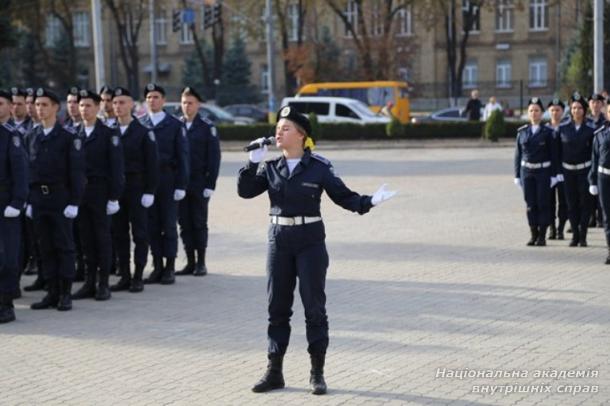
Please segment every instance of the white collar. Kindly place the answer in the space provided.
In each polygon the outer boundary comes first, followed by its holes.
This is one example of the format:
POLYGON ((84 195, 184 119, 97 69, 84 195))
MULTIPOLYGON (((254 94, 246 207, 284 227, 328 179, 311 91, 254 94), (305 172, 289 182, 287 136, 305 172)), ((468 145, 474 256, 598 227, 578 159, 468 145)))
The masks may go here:
POLYGON ((159 111, 161 112, 154 113, 150 112, 149 115, 150 118, 153 123, 154 126, 158 125, 161 121, 165 118, 166 114, 164 111, 159 111))

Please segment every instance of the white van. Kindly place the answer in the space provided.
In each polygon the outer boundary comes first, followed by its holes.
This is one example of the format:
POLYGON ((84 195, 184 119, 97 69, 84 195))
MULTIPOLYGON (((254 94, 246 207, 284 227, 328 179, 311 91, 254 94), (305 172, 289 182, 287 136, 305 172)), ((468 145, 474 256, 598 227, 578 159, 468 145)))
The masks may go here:
POLYGON ((384 124, 390 122, 390 118, 382 115, 373 113, 365 104, 358 100, 348 98, 336 97, 298 96, 296 97, 287 97, 282 100, 282 106, 289 106, 299 112, 304 114, 315 113, 320 123, 348 123, 367 124, 376 123, 384 124))

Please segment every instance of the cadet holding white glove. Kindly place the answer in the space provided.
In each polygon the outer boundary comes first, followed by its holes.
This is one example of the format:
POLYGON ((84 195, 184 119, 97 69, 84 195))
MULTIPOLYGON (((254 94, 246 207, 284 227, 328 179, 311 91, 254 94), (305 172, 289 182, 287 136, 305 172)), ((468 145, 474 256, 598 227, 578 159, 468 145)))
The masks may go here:
POLYGON ((71 205, 67 205, 69 206, 66 206, 63 212, 64 216, 69 219, 73 219, 77 217, 78 213, 78 206, 71 205))
POLYGON ((141 198, 141 205, 145 208, 147 208, 151 207, 154 203, 154 195, 150 194, 143 194, 141 198))
POLYGON ((9 206, 6 207, 4 211, 4 217, 9 218, 14 218, 19 216, 21 212, 20 210, 13 207, 9 205, 9 206))
POLYGON ((211 189, 206 188, 203 192, 203 196, 205 199, 209 199, 213 195, 214 191, 215 190, 211 189))
POLYGON ((183 199, 186 195, 186 191, 181 189, 176 189, 174 192, 174 199, 175 201, 179 201, 183 199))
POLYGON ((116 200, 110 200, 107 202, 106 209, 106 214, 111 216, 118 212, 120 210, 120 206, 118 201, 116 200))
MULTIPOLYGON (((267 145, 263 145, 262 147, 256 149, 249 152, 249 161, 255 163, 259 163, 264 160, 265 157, 268 151, 268 149, 267 145)), ((251 142, 250 145, 257 144, 262 145, 266 138, 262 137, 251 142)))
POLYGON ((377 206, 385 201, 389 200, 397 194, 397 191, 391 191, 387 190, 387 184, 383 184, 374 194, 372 197, 371 202, 373 206, 377 206))

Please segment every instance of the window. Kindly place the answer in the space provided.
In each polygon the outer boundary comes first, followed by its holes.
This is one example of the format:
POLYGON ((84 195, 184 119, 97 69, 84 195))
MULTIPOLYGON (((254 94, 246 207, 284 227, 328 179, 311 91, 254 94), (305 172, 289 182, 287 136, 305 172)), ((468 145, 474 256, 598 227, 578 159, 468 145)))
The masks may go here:
MULTIPOLYGON (((346 6, 345 13, 344 13, 347 20, 352 26, 354 31, 358 33, 358 4, 353 0, 348 0, 346 6)), ((344 35, 347 37, 351 37, 352 35, 348 29, 346 24, 344 35)))
POLYGON ((467 20, 470 18, 472 19, 472 24, 470 28, 470 33, 478 33, 480 30, 480 10, 478 6, 471 4, 470 0, 462 0, 462 19, 465 30, 467 20))
POLYGON ((497 0, 496 7, 496 32, 512 32, 514 25, 514 0, 497 0))
POLYGON ((294 109, 303 114, 307 115, 312 112, 319 116, 321 115, 325 116, 329 115, 330 105, 329 103, 321 102, 297 102, 293 101, 289 102, 289 106, 294 109))
POLYGON ((73 12, 73 27, 74 45, 77 47, 90 47, 90 29, 88 13, 86 12, 73 12))
POLYGON ((180 44, 192 44, 194 43, 193 34, 191 28, 191 24, 187 23, 182 23, 181 27, 180 36, 180 44))
POLYGON ((371 17, 371 36, 381 36, 383 33, 384 26, 380 2, 379 0, 373 0, 371 8, 372 8, 371 17))
POLYGON ((401 0, 400 4, 398 5, 403 7, 398 11, 396 17, 397 25, 397 29, 396 34, 399 36, 407 36, 412 35, 412 11, 410 5, 405 5, 405 0, 401 0))
POLYGON ((543 31, 548 30, 549 23, 548 18, 548 0, 530 0, 530 5, 529 9, 530 13, 530 21, 529 26, 531 31, 543 31))
POLYGON ((356 119, 360 119, 360 118, 357 113, 355 113, 350 107, 338 103, 335 107, 335 115, 339 117, 346 117, 356 119))
POLYGON ((61 38, 61 31, 62 29, 60 20, 56 16, 49 15, 46 22, 46 39, 45 43, 46 47, 54 47, 61 38))
POLYGON ((476 88, 478 83, 478 67, 477 63, 473 61, 468 61, 464 68, 462 78, 463 88, 466 89, 472 88, 476 88))
POLYGON ((511 85, 511 71, 512 69, 510 61, 502 60, 504 61, 498 61, 496 67, 496 88, 509 88, 511 85))
POLYGON ((548 78, 548 68, 546 58, 531 58, 529 62, 529 87, 546 87, 548 78))
POLYGON ((299 28, 301 15, 301 11, 298 3, 290 2, 287 7, 287 15, 288 25, 287 29, 288 33, 288 40, 294 42, 299 41, 299 28))
POLYGON ((270 93, 269 92, 269 75, 268 66, 266 65, 262 65, 261 70, 261 78, 260 83, 261 93, 266 94, 270 93))
POLYGON ((158 45, 167 45, 167 32, 168 22, 167 15, 165 9, 160 9, 158 13, 155 18, 155 43, 158 45))

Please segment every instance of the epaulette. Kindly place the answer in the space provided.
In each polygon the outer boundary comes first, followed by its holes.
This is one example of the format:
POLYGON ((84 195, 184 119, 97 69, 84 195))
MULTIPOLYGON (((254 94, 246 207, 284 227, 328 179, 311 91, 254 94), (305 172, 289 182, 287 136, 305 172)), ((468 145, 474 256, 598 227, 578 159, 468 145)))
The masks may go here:
POLYGON ((77 130, 74 127, 68 126, 64 127, 63 127, 67 132, 73 135, 77 134, 77 130))
POLYGON ((3 125, 7 130, 11 132, 15 132, 17 130, 16 127, 15 127, 7 122, 5 123, 3 123, 3 125))
POLYGON ((529 125, 530 124, 526 124, 522 126, 517 129, 517 131, 521 131, 527 129, 527 128, 529 125))
POLYGON ((587 122, 584 124, 593 129, 594 129, 598 128, 597 127, 594 122, 587 122))
POLYGON ((567 122, 560 123, 559 128, 563 127, 568 126, 572 123, 571 121, 567 121, 567 122))
POLYGON ((596 134, 600 133, 604 131, 608 128, 608 123, 606 123, 599 128, 594 131, 594 134, 596 134))
POLYGON ((202 121, 210 126, 214 126, 214 124, 208 117, 204 117, 200 116, 200 117, 202 121))

